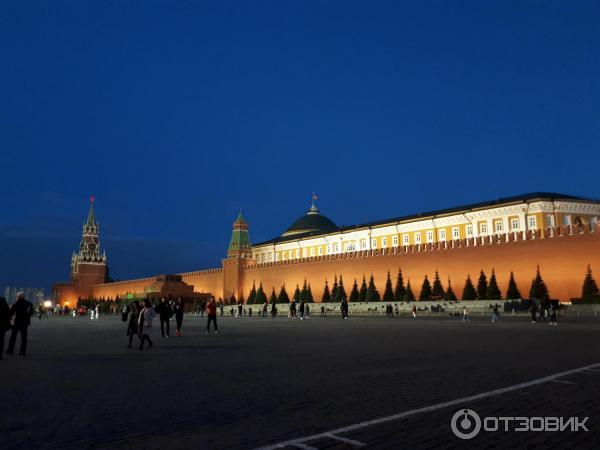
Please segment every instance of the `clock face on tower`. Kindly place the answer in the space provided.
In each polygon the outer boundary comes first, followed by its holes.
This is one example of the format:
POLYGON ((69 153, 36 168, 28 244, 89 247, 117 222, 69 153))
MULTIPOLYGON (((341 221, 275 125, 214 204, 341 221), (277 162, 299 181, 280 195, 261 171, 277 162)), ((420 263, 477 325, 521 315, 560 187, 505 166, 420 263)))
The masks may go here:
POLYGON ((96 248, 96 245, 94 243, 90 243, 88 246, 89 253, 90 252, 94 252, 96 248))

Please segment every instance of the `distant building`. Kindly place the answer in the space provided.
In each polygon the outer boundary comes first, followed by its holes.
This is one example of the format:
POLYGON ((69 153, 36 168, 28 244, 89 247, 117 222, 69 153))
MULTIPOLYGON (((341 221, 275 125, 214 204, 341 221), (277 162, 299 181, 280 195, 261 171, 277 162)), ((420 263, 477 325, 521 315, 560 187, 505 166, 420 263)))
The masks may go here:
MULTIPOLYGON (((413 289, 418 290, 425 276, 451 281, 459 294, 467 277, 476 279, 482 270, 489 275, 493 271, 504 294, 512 275, 525 297, 539 266, 552 297, 567 301, 580 296, 583 279, 588 265, 600 269, 600 202, 561 194, 538 192, 497 200, 343 227, 321 214, 314 202, 308 211, 279 236, 257 244, 251 244, 248 225, 241 212, 233 224, 232 236, 227 253, 220 266, 211 269, 181 273, 181 282, 191 286, 196 293, 209 293, 225 301, 247 300, 252 291, 261 286, 266 293, 278 292, 285 286, 288 290, 307 285, 315 301, 321 300, 326 285, 344 279, 347 288, 372 277, 376 288, 382 291, 389 276, 393 278, 401 268, 405 281, 411 281, 413 289)), ((113 299, 141 295, 148 292, 158 277, 112 282, 108 277, 105 254, 99 251, 98 229, 92 205, 84 227, 79 252, 74 254, 71 261, 71 282, 54 284, 53 293, 56 303, 74 305, 78 298, 113 299)))
POLYGON ((24 292, 25 298, 35 305, 43 302, 45 292, 43 288, 34 288, 12 287, 7 286, 4 290, 4 296, 7 300, 9 304, 15 303, 18 292, 24 292))

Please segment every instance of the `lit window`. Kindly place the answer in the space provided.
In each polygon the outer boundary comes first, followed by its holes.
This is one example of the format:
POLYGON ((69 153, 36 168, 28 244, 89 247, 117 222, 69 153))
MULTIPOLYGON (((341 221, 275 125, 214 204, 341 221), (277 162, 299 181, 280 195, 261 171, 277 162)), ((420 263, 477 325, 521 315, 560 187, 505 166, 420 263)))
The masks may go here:
POLYGON ((421 242, 421 233, 415 233, 414 236, 415 243, 420 244, 421 242))
POLYGON ((346 246, 346 251, 348 252, 352 252, 356 250, 355 242, 348 242, 346 246))
POLYGON ((446 231, 444 230, 440 230, 439 233, 439 240, 441 241, 445 241, 446 239, 446 231))
POLYGON ((564 224, 566 226, 571 225, 571 215, 569 214, 563 216, 563 226, 564 224))
POLYGON ((303 249, 302 250, 302 255, 305 259, 306 258, 308 253, 307 254, 307 249, 305 248, 303 249))
POLYGON ((466 228, 466 232, 467 236, 472 236, 473 234, 473 226, 471 225, 467 225, 466 228))
POLYGON ((361 249, 363 249, 363 250, 367 248, 367 244, 366 239, 362 239, 361 242, 361 249))
POLYGON ((404 234, 403 237, 403 241, 404 245, 409 245, 409 236, 408 234, 404 234))
POLYGON ((535 229, 536 227, 536 217, 534 216, 529 216, 528 219, 528 225, 530 229, 535 229))
POLYGON ((331 246, 329 245, 327 245, 326 250, 326 254, 331 254, 331 246))
POLYGON ((296 252, 296 258, 300 258, 300 249, 297 249, 296 252))
POLYGON ((495 221, 495 231, 498 232, 502 232, 503 230, 503 225, 502 221, 495 221))
POLYGON ((394 247, 398 246, 398 236, 393 236, 392 239, 392 244, 394 247))
POLYGON ((273 254, 270 252, 269 251, 268 257, 268 261, 272 261, 273 259, 273 254))
POLYGON ((519 227, 519 219, 517 218, 513 218, 511 221, 511 229, 513 230, 517 230, 519 227))
POLYGON ((275 260, 278 261, 279 261, 280 257, 280 253, 278 252, 276 253, 275 254, 275 260))
POLYGON ((286 256, 287 252, 282 252, 282 256, 281 258, 282 260, 286 260, 286 256))
POLYGON ((452 230, 454 240, 455 239, 459 239, 460 235, 459 229, 458 227, 454 227, 452 230))
POLYGON ((481 222, 479 226, 480 230, 480 234, 486 234, 488 231, 487 223, 485 222, 481 222))
POLYGON ((318 248, 318 254, 320 257, 323 253, 323 249, 320 245, 318 248))
POLYGON ((383 237, 382 240, 382 248, 388 247, 387 246, 387 237, 383 237))
POLYGON ((376 239, 372 239, 371 243, 371 247, 373 248, 377 248, 377 241, 376 239))
POLYGON ((334 243, 333 246, 333 251, 334 253, 338 253, 339 249, 339 247, 338 243, 334 243))
POLYGON ((433 243, 433 231, 427 231, 427 242, 431 243, 432 241, 433 243))
POLYGON ((315 256, 315 250, 313 246, 311 249, 310 247, 310 255, 311 257, 315 256))

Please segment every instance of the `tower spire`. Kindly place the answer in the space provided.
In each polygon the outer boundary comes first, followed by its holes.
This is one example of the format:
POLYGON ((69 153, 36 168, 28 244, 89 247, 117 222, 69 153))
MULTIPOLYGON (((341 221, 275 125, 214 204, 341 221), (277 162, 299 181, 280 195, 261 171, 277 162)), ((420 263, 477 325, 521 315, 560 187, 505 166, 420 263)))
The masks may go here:
POLYGON ((239 257, 249 257, 251 254, 251 244, 248 231, 248 225, 244 218, 241 209, 233 225, 232 234, 228 251, 228 257, 232 258, 239 257))
POLYGON ((96 224, 95 217, 94 205, 95 197, 92 195, 90 198, 90 207, 87 220, 87 224, 92 225, 96 224))

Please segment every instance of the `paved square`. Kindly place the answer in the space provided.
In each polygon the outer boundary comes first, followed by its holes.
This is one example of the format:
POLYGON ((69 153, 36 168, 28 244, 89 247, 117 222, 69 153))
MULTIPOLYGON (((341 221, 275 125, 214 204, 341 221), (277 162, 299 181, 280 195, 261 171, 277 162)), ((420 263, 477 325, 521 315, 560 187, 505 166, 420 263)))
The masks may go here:
POLYGON ((125 328, 117 317, 102 316, 98 319, 62 317, 34 322, 30 330, 30 352, 26 359, 11 357, 1 363, 0 397, 5 408, 0 418, 0 448, 254 448, 287 442, 289 448, 397 448, 473 448, 492 447, 593 448, 600 440, 600 366, 592 366, 599 363, 600 322, 594 319, 565 319, 556 328, 544 323, 531 324, 524 318, 506 317, 500 324, 491 324, 486 318, 464 323, 448 318, 409 318, 354 317, 345 322, 336 317, 314 317, 306 321, 252 317, 241 318, 219 317, 220 335, 205 335, 205 321, 195 316, 185 316, 182 337, 161 338, 157 322, 154 329, 155 347, 149 350, 126 349, 125 328), (483 432, 469 442, 454 437, 449 426, 452 415, 461 408, 471 408, 483 416, 589 416, 587 433, 483 432), (472 401, 434 409, 309 440, 301 439, 360 423, 529 382, 585 366, 593 367, 555 379, 472 401))

